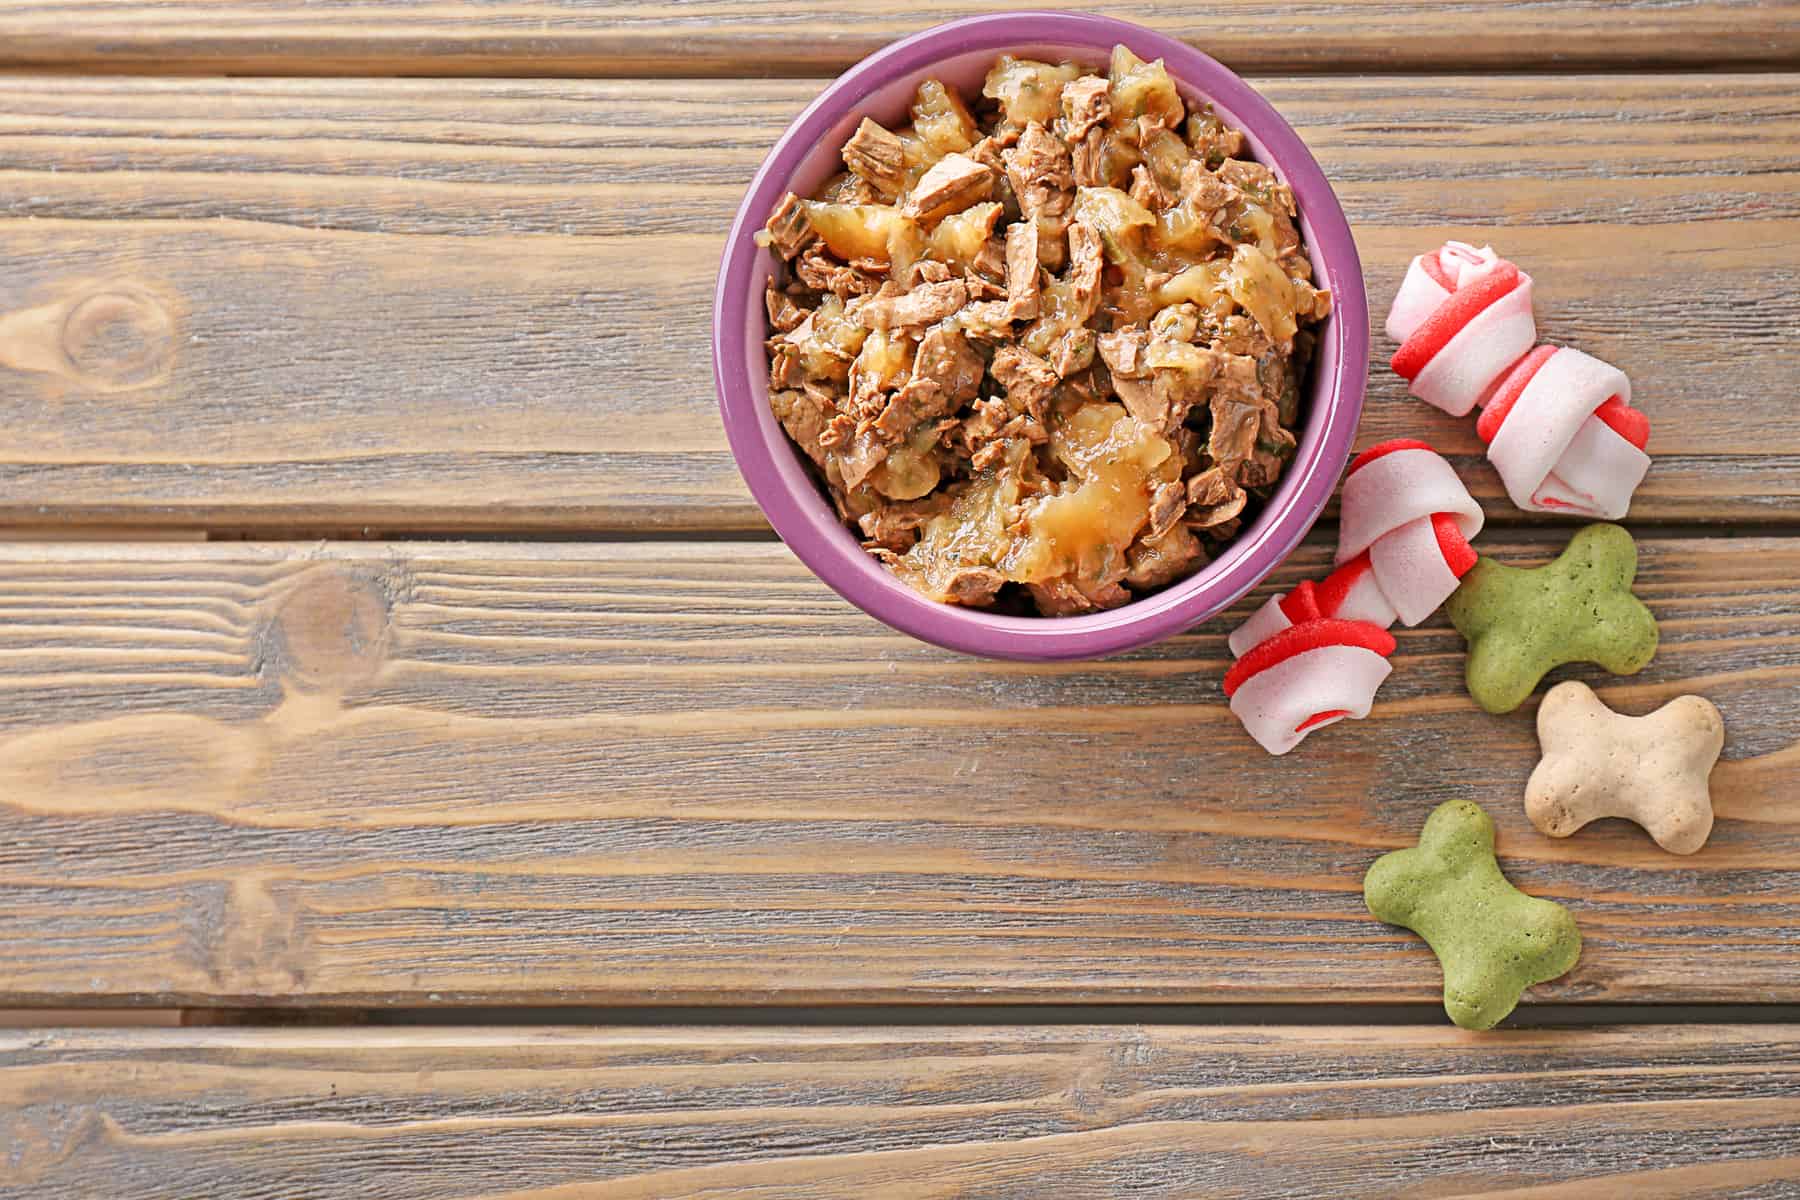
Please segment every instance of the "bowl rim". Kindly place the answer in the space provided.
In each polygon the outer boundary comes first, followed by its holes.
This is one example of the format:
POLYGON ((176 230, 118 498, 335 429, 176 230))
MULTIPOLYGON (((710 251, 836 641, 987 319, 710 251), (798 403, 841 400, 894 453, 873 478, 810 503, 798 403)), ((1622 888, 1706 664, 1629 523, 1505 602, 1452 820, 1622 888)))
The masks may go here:
POLYGON ((1359 255, 1340 201, 1305 143, 1273 106, 1229 68, 1173 37, 1116 18, 1080 13, 1027 10, 965 18, 925 29, 869 55, 832 81, 784 132, 755 174, 735 217, 722 256, 713 312, 713 367, 722 420, 737 467, 776 533, 819 579, 859 608, 897 630, 947 649, 987 657, 1047 661, 1100 657, 1148 644, 1215 616, 1250 591, 1289 555, 1319 518, 1350 455, 1366 393, 1370 349, 1368 308, 1359 255), (1036 44, 1102 52, 1121 42, 1146 59, 1162 58, 1178 85, 1218 105, 1261 149, 1261 158, 1295 190, 1315 267, 1324 270, 1335 301, 1325 329, 1334 354, 1329 378, 1315 377, 1311 402, 1325 414, 1320 428, 1301 449, 1257 521, 1200 571, 1158 592, 1103 613, 1057 618, 1003 616, 931 601, 879 566, 846 530, 813 482, 755 387, 743 379, 750 286, 759 277, 754 234, 800 164, 829 130, 876 89, 953 56, 1036 44), (796 475, 813 502, 810 506, 797 494, 796 475))

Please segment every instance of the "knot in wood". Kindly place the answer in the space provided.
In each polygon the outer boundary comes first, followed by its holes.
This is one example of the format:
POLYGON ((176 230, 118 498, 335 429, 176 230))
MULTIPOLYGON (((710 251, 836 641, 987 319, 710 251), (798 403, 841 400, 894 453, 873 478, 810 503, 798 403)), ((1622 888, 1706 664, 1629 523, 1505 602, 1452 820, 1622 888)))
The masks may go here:
POLYGON ((73 373, 84 383, 101 389, 126 389, 144 386, 166 375, 174 358, 176 322, 166 305, 150 295, 133 290, 108 289, 75 302, 69 308, 62 324, 60 346, 73 373))
POLYGON ((344 691, 371 678, 385 659, 390 627, 390 604, 377 579, 353 573, 335 565, 312 567, 281 603, 271 627, 271 658, 288 679, 309 690, 344 691))

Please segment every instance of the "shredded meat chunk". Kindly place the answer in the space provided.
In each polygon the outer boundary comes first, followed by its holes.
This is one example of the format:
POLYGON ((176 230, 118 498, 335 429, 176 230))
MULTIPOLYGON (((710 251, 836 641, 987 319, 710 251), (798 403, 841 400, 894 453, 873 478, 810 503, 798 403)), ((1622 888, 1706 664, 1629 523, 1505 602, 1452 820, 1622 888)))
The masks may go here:
POLYGON ((788 332, 800 325, 806 318, 807 313, 795 303, 794 299, 771 280, 764 295, 770 326, 779 332, 788 332))
POLYGON ((918 220, 933 221, 955 212, 960 212, 991 196, 995 175, 988 167, 964 155, 952 153, 933 165, 919 180, 901 209, 904 214, 918 220))
POLYGON ((1014 414, 1026 414, 1041 422, 1045 416, 1048 402, 1061 378, 1051 364, 1019 345, 1002 346, 994 355, 990 370, 994 378, 1005 390, 1008 408, 1014 414))
POLYGON ((1033 122, 1025 128, 1016 145, 1002 154, 1007 176, 1023 216, 1037 223, 1040 231, 1040 261, 1049 269, 1061 266, 1063 235, 1074 199, 1074 180, 1069 148, 1040 124, 1033 122))
POLYGON ((1061 133, 1071 143, 1083 140, 1089 132, 1104 124, 1111 115, 1109 82, 1099 76, 1087 76, 1066 85, 1061 96, 1064 127, 1061 133))
POLYGON ((889 441, 899 440, 920 424, 952 411, 976 397, 984 372, 983 361, 962 333, 935 326, 921 338, 907 383, 895 393, 875 422, 873 427, 889 441))
POLYGON ((906 165, 905 146, 901 138, 870 119, 864 118, 852 138, 843 148, 842 158, 852 173, 867 184, 880 197, 891 201, 905 190, 906 165))
POLYGON ((1024 320, 1037 317, 1039 309, 1039 229, 1034 221, 1022 221, 1009 226, 1006 235, 1007 315, 1009 320, 1024 320))
POLYGON ((829 292, 843 299, 876 292, 886 279, 885 271, 876 265, 861 263, 847 264, 833 258, 823 245, 814 243, 802 251, 795 265, 796 275, 805 286, 815 291, 829 292))
POLYGON ((1306 415, 1307 374, 1332 297, 1316 283, 1289 188, 1245 151, 1245 139, 1208 108, 1190 110, 1160 62, 1146 63, 1120 46, 1107 70, 1002 56, 977 94, 959 96, 937 79, 922 82, 900 129, 865 118, 840 150, 846 168, 807 197, 784 195, 756 240, 781 260, 766 288, 770 409, 864 549, 909 586, 942 603, 1060 616, 1105 611, 1190 575, 1241 531, 1291 462, 1306 415))
POLYGON ((789 191, 769 217, 765 227, 769 245, 785 259, 792 259, 816 236, 804 210, 803 203, 797 195, 789 191))
POLYGON ((953 314, 967 302, 968 295, 966 283, 953 279, 942 282, 922 284, 898 296, 877 295, 859 310, 858 317, 862 324, 871 329, 924 326, 941 320, 953 314))

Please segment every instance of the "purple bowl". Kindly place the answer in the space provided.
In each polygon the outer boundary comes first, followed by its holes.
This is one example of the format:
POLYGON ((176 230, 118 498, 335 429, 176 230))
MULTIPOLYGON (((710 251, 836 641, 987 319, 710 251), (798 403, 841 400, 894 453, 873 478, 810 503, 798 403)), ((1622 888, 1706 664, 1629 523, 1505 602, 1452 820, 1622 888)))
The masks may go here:
POLYGON ((1259 583, 1291 552, 1321 514, 1349 457, 1365 396, 1369 348, 1368 311, 1359 258, 1345 215, 1325 176, 1297 134, 1264 99, 1229 69, 1177 40, 1117 19, 1060 12, 1019 12, 953 21, 899 41, 859 63, 831 84, 788 129, 757 173, 738 213, 723 255, 714 312, 714 367, 723 421, 733 454, 751 492, 782 539, 825 583, 869 614, 903 632, 954 651, 1038 662, 1096 657, 1146 645, 1217 615, 1259 583), (1119 42, 1147 61, 1161 57, 1186 100, 1211 102, 1222 119, 1245 133, 1251 150, 1294 191, 1316 276, 1334 295, 1333 313, 1322 326, 1297 454, 1257 519, 1199 572, 1157 593, 1103 613, 1059 619, 1005 616, 935 603, 898 581, 865 552, 817 487, 769 408, 763 291, 778 263, 752 240, 785 190, 808 194, 842 167, 837 153, 864 114, 893 126, 921 80, 934 76, 969 95, 999 53, 1102 64, 1119 42))

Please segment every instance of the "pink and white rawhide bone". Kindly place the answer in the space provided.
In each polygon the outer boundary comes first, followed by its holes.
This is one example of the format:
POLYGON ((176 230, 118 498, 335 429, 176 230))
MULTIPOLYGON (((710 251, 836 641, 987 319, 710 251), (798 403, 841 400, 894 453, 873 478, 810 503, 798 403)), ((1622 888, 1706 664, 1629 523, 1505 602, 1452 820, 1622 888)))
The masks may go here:
POLYGON ((1456 416, 1485 405, 1477 428, 1514 504, 1521 509, 1604 519, 1621 519, 1649 468, 1647 418, 1630 406, 1631 386, 1622 371, 1577 350, 1547 345, 1532 348, 1537 336, 1531 313, 1532 280, 1489 248, 1453 241, 1413 260, 1388 317, 1387 333, 1401 343, 1390 364, 1409 384, 1413 394, 1456 416))
MULTIPOLYGON (((1411 627, 1423 621, 1449 597, 1477 558, 1469 543, 1484 525, 1484 514, 1449 463, 1423 442, 1397 440, 1375 446, 1354 461, 1343 486, 1337 568, 1310 592, 1321 615, 1365 622, 1387 629, 1397 620, 1411 627)), ((1229 648, 1238 656, 1299 621, 1295 602, 1285 593, 1272 598, 1228 638, 1229 648)))
POLYGON ((1650 426, 1641 411, 1631 407, 1631 382, 1620 369, 1570 347, 1540 346, 1518 363, 1501 384, 1478 423, 1478 433, 1488 444, 1488 455, 1515 505, 1523 510, 1571 514, 1593 519, 1616 520, 1626 515, 1633 495, 1652 463, 1645 451, 1650 426))
POLYGON ((1478 405, 1504 374, 1537 340, 1532 308, 1533 280, 1489 248, 1451 241, 1436 250, 1413 259, 1387 318, 1386 331, 1402 348, 1393 367, 1408 380, 1411 394, 1455 416, 1465 415, 1478 405))
MULTIPOLYGON (((1314 607, 1301 620, 1254 647, 1233 665, 1223 684, 1233 712, 1254 740, 1272 755, 1286 754, 1314 731, 1346 719, 1366 718, 1379 688, 1390 672, 1394 641, 1389 633, 1369 623, 1323 617, 1314 607)), ((1295 589, 1295 594, 1309 600, 1313 588, 1309 580, 1295 589)))

